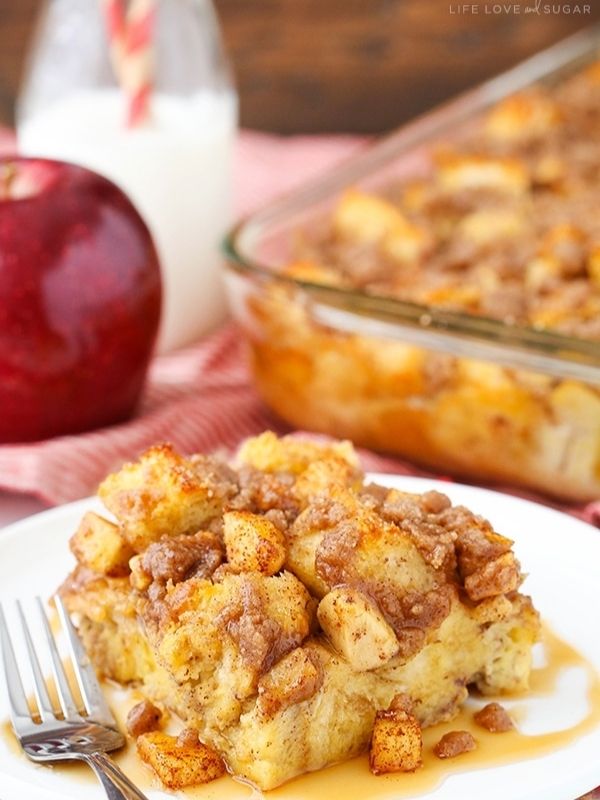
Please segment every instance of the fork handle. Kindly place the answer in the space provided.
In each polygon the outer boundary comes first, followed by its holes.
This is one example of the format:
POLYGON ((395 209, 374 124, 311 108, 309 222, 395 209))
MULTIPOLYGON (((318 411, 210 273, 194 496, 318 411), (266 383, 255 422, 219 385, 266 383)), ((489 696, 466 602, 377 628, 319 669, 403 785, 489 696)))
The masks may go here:
POLYGON ((97 752, 85 756, 84 760, 91 767, 102 784, 107 796, 109 800, 149 800, 129 779, 109 756, 105 753, 97 752))

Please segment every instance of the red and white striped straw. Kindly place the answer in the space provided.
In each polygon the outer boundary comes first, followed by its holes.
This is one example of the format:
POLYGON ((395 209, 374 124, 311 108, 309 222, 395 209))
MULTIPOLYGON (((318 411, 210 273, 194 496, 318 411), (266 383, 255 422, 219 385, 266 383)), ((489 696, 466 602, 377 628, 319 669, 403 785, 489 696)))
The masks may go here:
POLYGON ((153 34, 156 16, 156 0, 102 0, 108 30, 112 62, 120 85, 126 95, 128 104, 127 125, 132 128, 141 124, 148 118, 153 79, 153 34))

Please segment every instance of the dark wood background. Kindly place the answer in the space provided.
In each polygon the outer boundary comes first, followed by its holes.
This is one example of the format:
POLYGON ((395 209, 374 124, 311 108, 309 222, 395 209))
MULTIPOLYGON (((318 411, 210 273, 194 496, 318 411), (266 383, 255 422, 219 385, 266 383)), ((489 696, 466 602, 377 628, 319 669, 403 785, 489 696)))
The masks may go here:
MULTIPOLYGON (((534 0, 520 3, 520 12, 487 13, 495 3, 490 0, 473 4, 479 13, 456 13, 463 5, 449 0, 215 0, 237 77, 241 100, 242 125, 286 133, 332 131, 376 132, 388 129, 456 92, 515 63, 526 56, 576 30, 600 20, 600 1, 588 0, 589 13, 573 13, 580 0, 561 0, 560 6, 569 6, 572 13, 525 13, 527 6, 534 6, 534 0)), ((40 0, 0 0, 0 122, 10 122, 25 49, 40 0)))

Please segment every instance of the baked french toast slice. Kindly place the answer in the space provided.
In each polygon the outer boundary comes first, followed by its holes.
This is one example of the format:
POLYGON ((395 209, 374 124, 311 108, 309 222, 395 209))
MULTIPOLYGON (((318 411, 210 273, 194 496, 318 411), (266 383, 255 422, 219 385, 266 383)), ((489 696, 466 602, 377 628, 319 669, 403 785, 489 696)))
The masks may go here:
POLYGON ((103 482, 99 494, 116 519, 111 528, 87 517, 71 543, 78 563, 59 591, 76 622, 92 662, 106 678, 139 686, 145 695, 177 715, 224 759, 230 771, 266 791, 298 775, 355 756, 368 748, 376 715, 401 695, 409 699, 414 716, 423 727, 454 717, 473 685, 486 694, 527 689, 532 647, 539 633, 539 618, 528 597, 518 592, 522 577, 509 540, 496 533, 486 521, 435 492, 415 495, 366 484, 351 447, 346 443, 322 445, 265 433, 243 445, 234 468, 205 456, 182 457, 166 446, 153 449, 103 482), (123 552, 135 553, 123 568, 123 552), (110 547, 103 558, 102 536, 110 547))

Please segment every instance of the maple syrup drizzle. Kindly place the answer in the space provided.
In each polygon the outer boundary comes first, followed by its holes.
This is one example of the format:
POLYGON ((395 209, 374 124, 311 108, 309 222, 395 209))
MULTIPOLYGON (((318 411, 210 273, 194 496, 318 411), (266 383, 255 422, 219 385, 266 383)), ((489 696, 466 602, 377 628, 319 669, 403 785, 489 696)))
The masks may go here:
MULTIPOLYGON (((304 775, 266 793, 267 800, 299 800, 307 797, 342 796, 347 800, 399 800, 424 794, 436 788, 450 775, 473 770, 499 766, 548 754, 568 745, 600 724, 600 676, 579 652, 544 626, 543 635, 546 664, 532 671, 529 692, 522 697, 509 698, 520 702, 509 711, 517 722, 526 714, 528 699, 548 697, 555 691, 559 677, 568 669, 577 668, 584 671, 588 682, 587 691, 588 711, 578 723, 563 730, 535 735, 526 735, 516 730, 494 735, 473 722, 474 705, 469 704, 452 720, 424 730, 423 768, 414 773, 373 776, 369 770, 367 757, 362 756, 317 772, 304 775), (444 734, 453 730, 469 730, 477 740, 478 748, 455 759, 442 761, 433 755, 433 747, 444 734)), ((264 794, 245 783, 227 776, 207 785, 189 788, 180 793, 189 800, 256 800, 264 794)), ((160 788, 149 769, 141 762, 132 743, 128 742, 127 746, 113 756, 120 766, 141 789, 160 788)), ((123 690, 108 682, 103 689, 123 730, 127 711, 143 697, 138 691, 123 690)), ((81 764, 73 763, 51 767, 65 772, 71 778, 89 782, 95 780, 89 768, 81 764)), ((9 721, 1 724, 2 737, 15 757, 26 758, 14 737, 9 721)))

